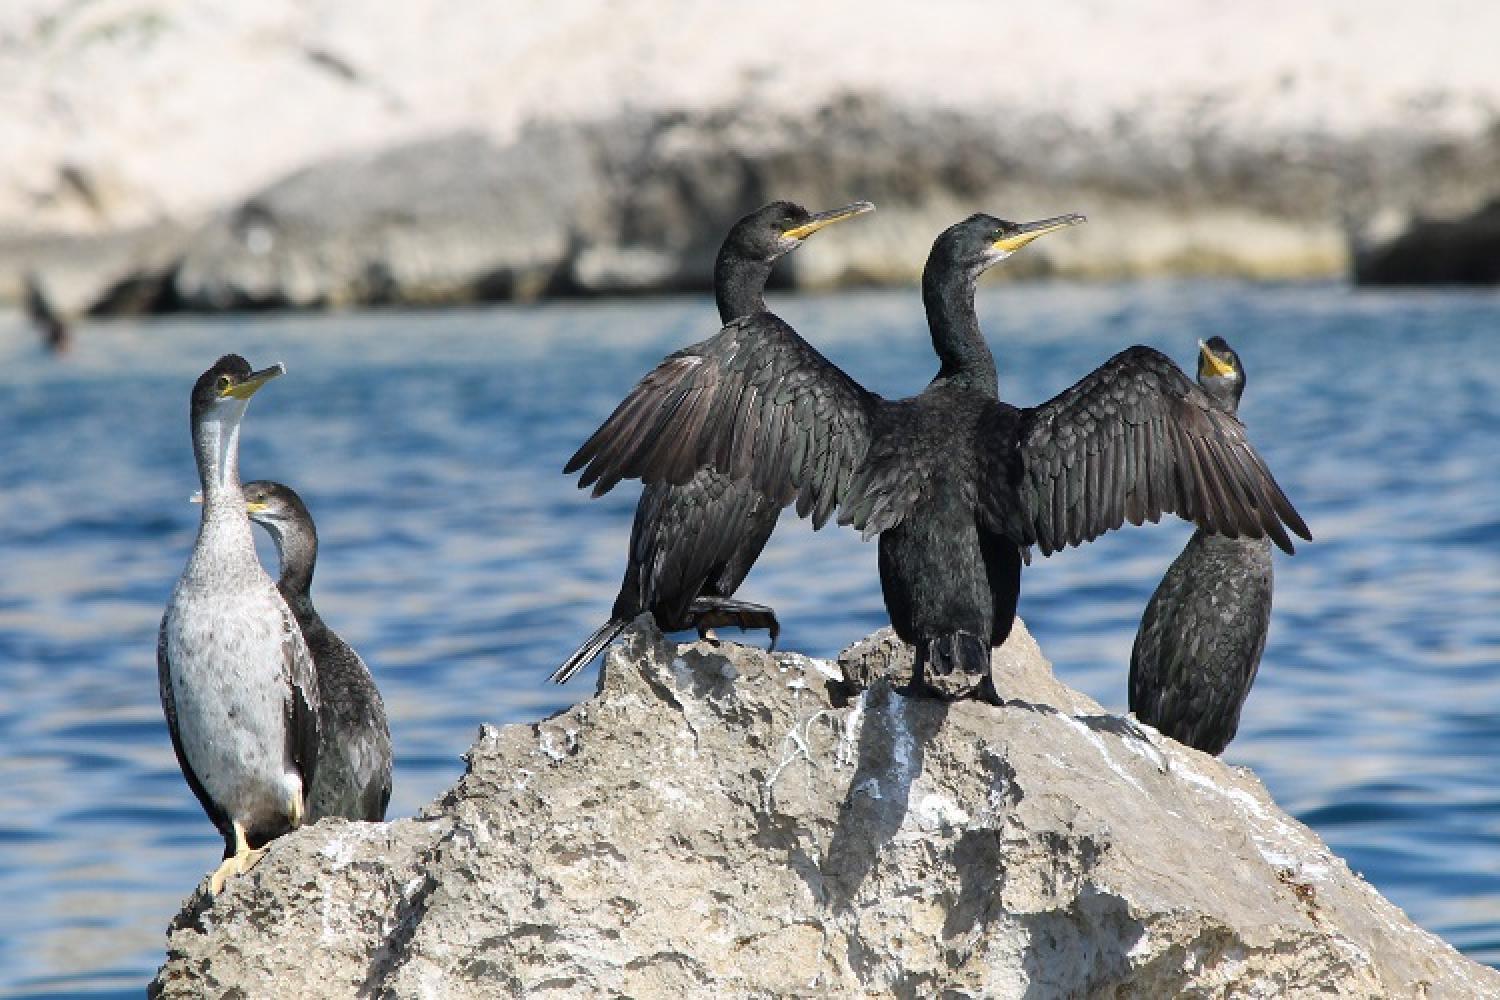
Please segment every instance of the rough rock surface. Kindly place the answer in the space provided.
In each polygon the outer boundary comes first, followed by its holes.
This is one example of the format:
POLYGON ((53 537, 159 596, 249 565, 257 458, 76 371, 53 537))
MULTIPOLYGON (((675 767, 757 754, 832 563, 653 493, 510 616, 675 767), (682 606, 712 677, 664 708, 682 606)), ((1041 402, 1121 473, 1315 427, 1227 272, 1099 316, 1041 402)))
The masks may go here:
POLYGON ((885 631, 840 657, 852 685, 830 663, 729 645, 673 645, 643 623, 608 655, 598 695, 543 722, 480 730, 464 779, 417 817, 375 825, 327 821, 277 841, 266 860, 210 904, 199 891, 174 923, 153 996, 355 997, 632 996, 818 997, 1472 997, 1500 995, 1500 978, 1416 927, 1272 802, 1254 776, 1131 725, 1058 682, 1020 623, 993 663, 1005 706, 906 699, 890 685, 911 670, 909 653, 885 631))

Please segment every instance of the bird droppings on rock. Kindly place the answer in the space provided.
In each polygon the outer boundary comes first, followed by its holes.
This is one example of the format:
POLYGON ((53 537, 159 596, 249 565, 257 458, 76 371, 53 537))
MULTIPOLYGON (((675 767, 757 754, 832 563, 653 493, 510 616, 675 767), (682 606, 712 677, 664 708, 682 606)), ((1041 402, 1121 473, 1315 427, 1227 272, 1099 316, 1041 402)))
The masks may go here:
POLYGON ((894 689, 910 677, 911 652, 884 630, 845 651, 837 683, 808 658, 725 643, 671 644, 642 620, 608 654, 596 695, 540 724, 482 728, 462 780, 414 818, 373 825, 326 821, 279 839, 264 862, 211 903, 196 895, 169 930, 167 959, 150 991, 156 997, 822 996, 1039 998, 1209 996, 1477 997, 1500 994, 1500 977, 1416 927, 1274 804, 1254 776, 1157 736, 1149 753, 1132 727, 1058 681, 1021 623, 993 660, 1003 706, 905 698, 894 689))

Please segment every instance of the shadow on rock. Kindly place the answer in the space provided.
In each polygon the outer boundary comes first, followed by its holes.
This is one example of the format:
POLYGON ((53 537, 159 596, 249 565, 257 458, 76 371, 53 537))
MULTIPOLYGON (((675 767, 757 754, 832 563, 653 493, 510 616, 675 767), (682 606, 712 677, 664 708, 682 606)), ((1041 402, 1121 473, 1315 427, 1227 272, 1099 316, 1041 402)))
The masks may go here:
POLYGON ((948 714, 948 703, 941 700, 910 698, 895 693, 887 682, 877 682, 864 694, 862 703, 855 710, 863 713, 855 771, 842 804, 837 825, 821 866, 831 904, 848 905, 855 897, 881 851, 901 827, 907 814, 912 784, 922 772, 926 747, 937 737, 948 714))

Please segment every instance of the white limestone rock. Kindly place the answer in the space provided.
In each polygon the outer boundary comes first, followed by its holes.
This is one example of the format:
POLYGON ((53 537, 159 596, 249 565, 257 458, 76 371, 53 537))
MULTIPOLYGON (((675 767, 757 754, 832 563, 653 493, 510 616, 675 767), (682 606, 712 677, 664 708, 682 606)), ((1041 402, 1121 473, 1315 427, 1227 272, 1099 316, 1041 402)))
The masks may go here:
POLYGON ((891 687, 910 669, 909 651, 884 631, 856 645, 841 659, 868 687, 856 691, 829 662, 710 642, 677 647, 643 622, 609 653, 597 695, 539 724, 482 728, 464 779, 417 817, 376 825, 326 821, 278 840, 264 862, 211 903, 196 894, 172 927, 155 997, 822 997, 1256 997, 1465 998, 1500 995, 1500 976, 1419 929, 1271 800, 1254 776, 1129 724, 1058 682, 1022 624, 994 659, 1004 706, 908 699, 891 687))

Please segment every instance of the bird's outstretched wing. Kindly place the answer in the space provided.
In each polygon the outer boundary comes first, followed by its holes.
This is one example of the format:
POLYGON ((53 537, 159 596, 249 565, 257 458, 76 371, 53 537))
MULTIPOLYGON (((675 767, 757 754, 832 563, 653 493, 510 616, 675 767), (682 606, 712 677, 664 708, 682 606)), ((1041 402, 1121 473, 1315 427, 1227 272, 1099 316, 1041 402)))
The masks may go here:
POLYGON ((1309 530, 1250 443, 1239 419, 1213 407, 1205 393, 1166 356, 1145 346, 1127 348, 1055 398, 1019 413, 1020 467, 997 471, 986 484, 990 495, 1010 487, 1019 503, 1023 544, 1037 544, 1045 555, 1090 540, 1129 521, 1159 520, 1162 513, 1175 513, 1206 530, 1230 537, 1271 538, 1283 551, 1294 551, 1287 529, 1308 540, 1309 530))
POLYGON ((815 527, 822 527, 845 493, 869 443, 871 419, 882 400, 857 384, 773 314, 762 313, 728 323, 717 335, 669 356, 645 377, 569 461, 566 473, 583 469, 579 485, 601 495, 625 477, 684 485, 699 468, 710 468, 734 480, 747 480, 779 507, 796 499, 799 516, 812 516, 815 527))

